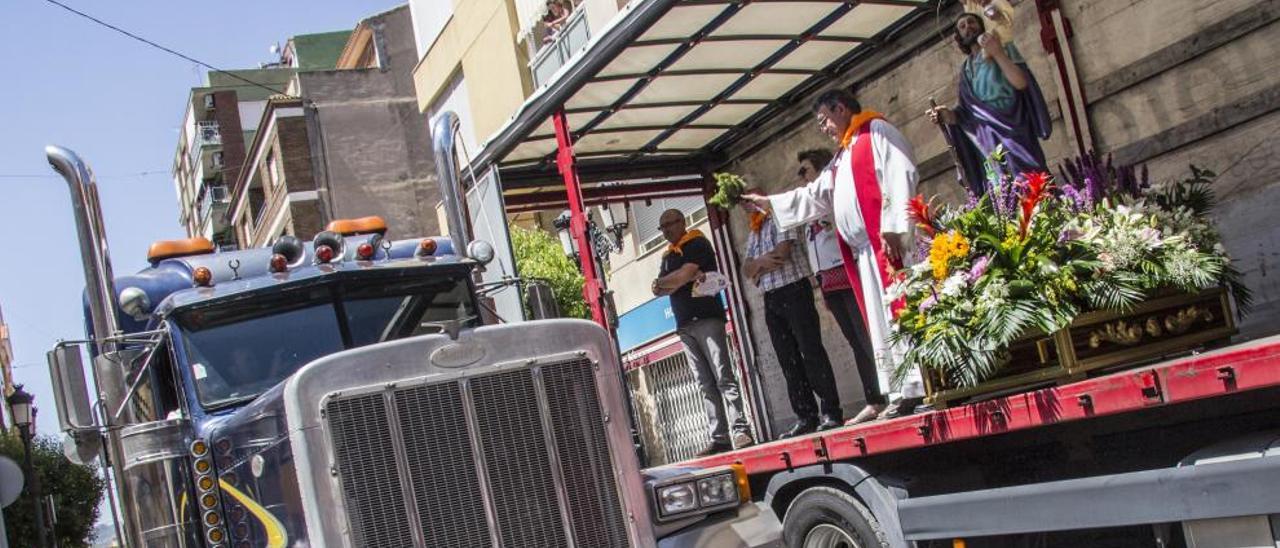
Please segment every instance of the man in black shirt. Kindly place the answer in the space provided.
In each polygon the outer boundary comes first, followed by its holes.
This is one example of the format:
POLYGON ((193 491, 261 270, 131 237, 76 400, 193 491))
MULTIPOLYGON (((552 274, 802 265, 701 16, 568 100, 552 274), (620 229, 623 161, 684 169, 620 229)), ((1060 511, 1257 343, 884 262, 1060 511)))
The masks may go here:
POLYGON ((725 328, 726 320, 723 303, 718 295, 701 297, 692 294, 694 282, 702 279, 705 273, 718 271, 712 243, 697 230, 687 231, 683 213, 672 208, 659 217, 659 228, 670 245, 663 257, 659 277, 652 282, 653 295, 669 295, 677 327, 677 332, 684 346, 689 364, 699 383, 710 428, 711 444, 697 456, 705 456, 754 444, 744 412, 741 394, 730 359, 725 328))

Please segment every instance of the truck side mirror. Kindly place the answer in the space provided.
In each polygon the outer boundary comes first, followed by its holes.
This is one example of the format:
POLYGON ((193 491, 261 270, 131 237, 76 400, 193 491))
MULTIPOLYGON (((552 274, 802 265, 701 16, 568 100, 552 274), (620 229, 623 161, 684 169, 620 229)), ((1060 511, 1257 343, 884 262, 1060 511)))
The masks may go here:
POLYGON ((97 426, 87 388, 80 348, 73 345, 58 345, 54 350, 48 351, 47 355, 59 421, 62 430, 71 432, 87 430, 96 430, 97 426))

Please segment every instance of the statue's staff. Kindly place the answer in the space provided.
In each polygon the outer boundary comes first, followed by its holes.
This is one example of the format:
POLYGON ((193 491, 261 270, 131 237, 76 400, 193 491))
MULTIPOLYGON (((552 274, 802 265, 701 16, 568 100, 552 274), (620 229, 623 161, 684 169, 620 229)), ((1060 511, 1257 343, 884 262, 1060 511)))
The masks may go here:
MULTIPOLYGON (((937 124, 941 132, 947 145, 948 152, 956 172, 957 182, 963 187, 967 189, 973 189, 966 180, 963 167, 959 159, 957 150, 952 140, 951 134, 945 124, 937 124)), ((934 96, 929 96, 930 112, 936 112, 939 106, 936 102, 934 96)))

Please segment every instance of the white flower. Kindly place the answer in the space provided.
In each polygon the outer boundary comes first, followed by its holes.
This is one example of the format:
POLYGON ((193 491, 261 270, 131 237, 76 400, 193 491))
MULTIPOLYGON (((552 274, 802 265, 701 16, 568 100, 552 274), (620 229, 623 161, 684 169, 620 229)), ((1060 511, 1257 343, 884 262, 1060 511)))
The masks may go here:
POLYGON ((945 280, 942 285, 941 294, 948 297, 953 297, 961 295, 967 286, 966 276, 962 273, 956 273, 945 280))
POLYGON ((1160 245, 1161 241, 1161 234, 1158 229, 1150 227, 1145 227, 1138 232, 1139 239, 1150 248, 1160 245))

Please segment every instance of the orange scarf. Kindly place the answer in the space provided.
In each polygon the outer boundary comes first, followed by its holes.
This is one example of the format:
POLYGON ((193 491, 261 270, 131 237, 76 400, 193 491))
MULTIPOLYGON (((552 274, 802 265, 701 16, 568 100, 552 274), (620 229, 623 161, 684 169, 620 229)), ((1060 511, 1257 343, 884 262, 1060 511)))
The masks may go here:
POLYGON ((691 240, 704 236, 702 232, 697 229, 686 231, 686 234, 677 242, 673 244, 669 244, 667 250, 670 253, 674 253, 678 255, 683 255, 682 247, 691 240))
POLYGON ((844 134, 840 142, 841 150, 849 147, 858 131, 864 124, 876 119, 883 119, 883 115, 877 112, 869 110, 864 110, 851 116, 850 124, 844 134))
POLYGON ((755 211, 750 214, 749 220, 751 231, 754 233, 759 233, 765 221, 769 218, 769 214, 767 212, 759 211, 755 211))

